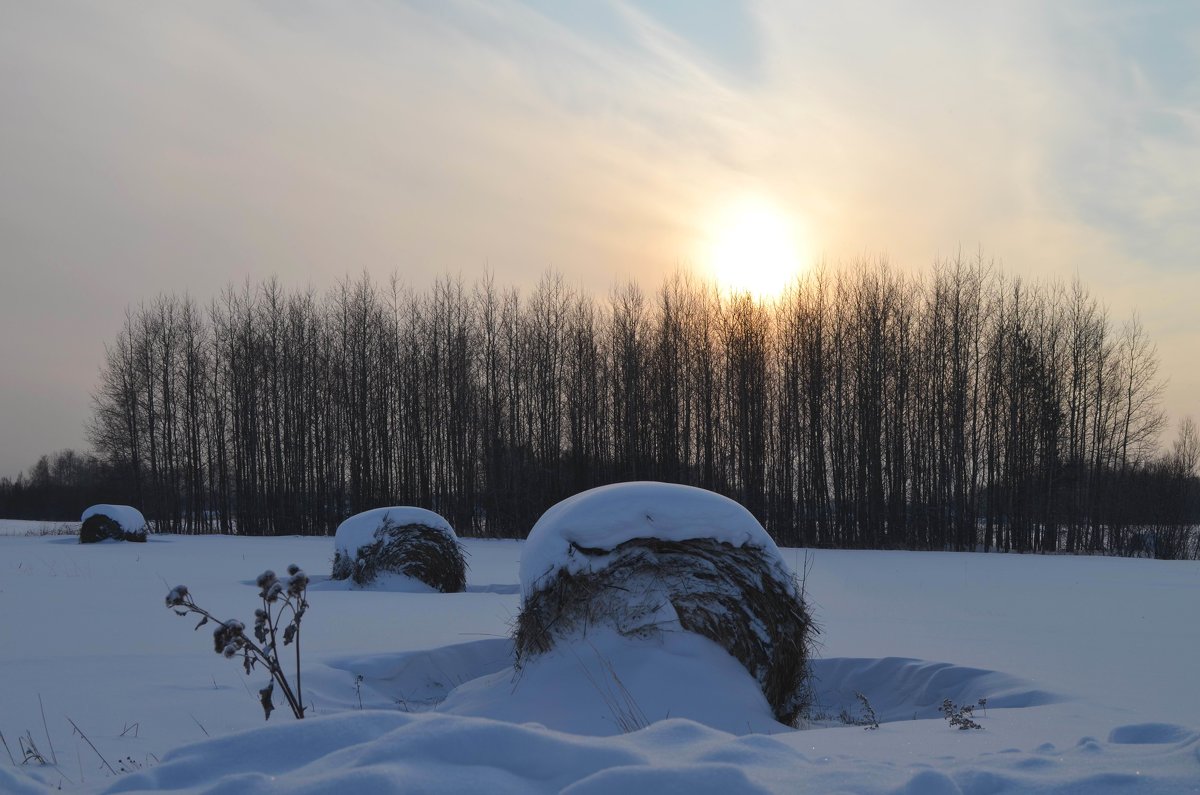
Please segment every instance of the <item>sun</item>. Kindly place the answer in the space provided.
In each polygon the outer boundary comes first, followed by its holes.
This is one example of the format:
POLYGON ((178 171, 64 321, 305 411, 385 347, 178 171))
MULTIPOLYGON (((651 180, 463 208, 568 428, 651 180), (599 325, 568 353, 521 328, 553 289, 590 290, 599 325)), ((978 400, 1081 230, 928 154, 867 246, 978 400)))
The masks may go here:
POLYGON ((727 205, 715 215, 701 257, 706 263, 709 271, 720 287, 736 292, 746 292, 757 298, 766 299, 777 297, 803 268, 802 258, 805 254, 801 231, 797 223, 772 202, 759 197, 745 197, 727 205))

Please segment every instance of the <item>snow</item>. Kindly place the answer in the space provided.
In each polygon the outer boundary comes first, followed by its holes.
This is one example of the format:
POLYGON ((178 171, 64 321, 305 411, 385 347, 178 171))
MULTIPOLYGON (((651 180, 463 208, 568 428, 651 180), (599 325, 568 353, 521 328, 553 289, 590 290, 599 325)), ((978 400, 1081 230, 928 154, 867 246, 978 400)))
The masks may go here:
MULTIPOLYGON (((135 550, 114 545, 79 545, 72 537, 0 535, 0 728, 18 764, 0 750, 0 793, 133 792, 341 793, 346 792, 591 792, 1122 793, 1194 793, 1200 786, 1200 688, 1196 688, 1200 563, 1086 557, 815 550, 805 588, 822 627, 815 699, 824 716, 797 732, 773 722, 752 679, 718 647, 692 634, 663 632, 661 644, 634 643, 601 629, 573 650, 551 651, 514 673, 507 630, 519 606, 518 568, 523 542, 465 539, 472 561, 467 592, 454 594, 322 589, 316 576, 303 626, 304 695, 312 716, 301 722, 278 710, 265 725, 255 695, 267 679, 213 653, 209 633, 163 608, 168 587, 181 583, 218 616, 249 620, 257 603, 254 576, 295 563, 312 572, 329 566, 328 538, 153 535, 135 550), (964 704, 984 697, 989 705, 975 712, 983 731, 952 730, 935 710, 944 697, 964 704), (858 711, 855 691, 867 696, 882 722, 875 732, 838 722, 839 710, 858 711), (22 764, 16 738, 28 732, 48 759, 52 744, 58 765, 22 764), (620 715, 639 711, 649 727, 619 734, 620 715), (110 774, 68 717, 118 772, 110 774)), ((780 555, 798 569, 805 551, 783 549, 780 555)))
POLYGON ((335 550, 353 560, 360 549, 373 543, 377 540, 376 532, 386 520, 399 527, 415 524, 423 525, 443 532, 453 539, 457 538, 455 532, 446 519, 435 512, 420 508, 405 506, 375 508, 354 515, 341 522, 335 533, 335 550))
POLYGON ((672 717, 689 719, 732 734, 785 732, 789 728, 776 722, 758 684, 740 663, 714 642, 691 632, 663 632, 657 639, 634 642, 610 629, 592 631, 584 643, 565 643, 524 663, 518 675, 507 667, 493 674, 470 681, 455 689, 437 709, 445 713, 490 718, 513 723, 536 723, 550 729, 584 735, 615 735, 632 726, 642 726, 672 717), (570 698, 546 699, 550 693, 570 694, 570 698))
POLYGON ((371 590, 412 593, 423 593, 428 594, 439 593, 438 589, 431 586, 415 577, 389 571, 384 571, 377 574, 368 586, 360 585, 350 578, 338 580, 323 580, 310 585, 310 591, 338 591, 357 590, 367 587, 371 590))
POLYGON ((654 538, 673 541, 707 538, 739 547, 748 544, 774 553, 776 545, 752 514, 737 502, 704 489, 676 484, 640 481, 607 485, 579 493, 557 504, 544 513, 530 532, 520 563, 520 580, 524 596, 528 597, 561 570, 576 574, 605 566, 605 557, 575 554, 574 547, 609 550, 635 538, 654 538))
POLYGON ((146 520, 140 511, 130 506, 102 504, 97 504, 86 509, 80 519, 81 523, 96 515, 104 516, 116 522, 125 533, 144 534, 146 530, 146 520))

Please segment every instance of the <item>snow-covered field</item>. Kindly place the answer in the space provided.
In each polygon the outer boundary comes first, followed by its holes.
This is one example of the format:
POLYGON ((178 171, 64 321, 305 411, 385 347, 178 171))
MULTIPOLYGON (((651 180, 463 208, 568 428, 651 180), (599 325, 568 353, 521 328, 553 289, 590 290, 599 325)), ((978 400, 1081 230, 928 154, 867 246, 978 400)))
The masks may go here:
MULTIPOLYGON (((43 524, 4 522, 0 524, 0 730, 17 764, 0 754, 0 792, 95 791, 289 792, 752 792, 983 793, 1008 792, 1200 792, 1200 563, 1129 559, 935 553, 812 551, 806 590, 823 633, 816 665, 818 721, 798 732, 775 723, 754 682, 732 658, 703 638, 675 633, 635 644, 602 630, 569 650, 541 657, 514 678, 507 632, 519 606, 521 542, 468 540, 468 592, 442 595, 406 586, 363 591, 328 581, 333 539, 151 536, 147 544, 112 542, 80 547, 73 536, 23 535, 43 524), (264 725, 256 694, 267 679, 213 653, 210 633, 164 608, 169 586, 186 583, 200 606, 250 623, 257 602, 253 579, 267 567, 280 572, 294 561, 314 576, 303 631, 303 691, 312 718, 297 722, 283 708, 264 725), (982 731, 953 730, 936 710, 945 697, 959 704, 988 700, 976 713, 982 731), (855 691, 865 694, 883 723, 877 731, 842 725, 840 711, 861 712, 855 691), (20 764, 25 734, 54 765, 20 764), (651 724, 633 733, 620 733, 628 722, 651 724)), ((804 551, 783 550, 788 564, 803 568, 804 551)))

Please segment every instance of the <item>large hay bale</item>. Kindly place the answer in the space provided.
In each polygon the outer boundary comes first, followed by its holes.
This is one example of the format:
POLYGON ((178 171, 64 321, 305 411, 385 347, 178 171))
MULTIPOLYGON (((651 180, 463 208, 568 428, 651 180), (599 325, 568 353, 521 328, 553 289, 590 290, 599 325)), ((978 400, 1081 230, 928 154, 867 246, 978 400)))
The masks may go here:
POLYGON ((462 548, 453 529, 445 519, 434 512, 418 508, 401 506, 375 509, 350 517, 339 526, 335 535, 335 553, 331 577, 336 580, 350 580, 361 586, 369 585, 381 574, 388 572, 404 575, 418 580, 444 593, 464 591, 466 584, 466 566, 462 548))
POLYGON ((107 540, 119 540, 144 543, 147 539, 147 524, 141 512, 131 506, 99 504, 87 508, 81 516, 80 543, 94 543, 107 540))
POLYGON ((777 720, 790 725, 805 711, 810 699, 808 656, 815 628, 796 579, 757 520, 738 503, 702 489, 661 483, 626 483, 594 489, 564 501, 547 512, 531 531, 521 562, 522 606, 514 632, 518 664, 598 625, 608 626, 629 637, 647 637, 674 627, 697 633, 719 644, 757 680, 777 720))

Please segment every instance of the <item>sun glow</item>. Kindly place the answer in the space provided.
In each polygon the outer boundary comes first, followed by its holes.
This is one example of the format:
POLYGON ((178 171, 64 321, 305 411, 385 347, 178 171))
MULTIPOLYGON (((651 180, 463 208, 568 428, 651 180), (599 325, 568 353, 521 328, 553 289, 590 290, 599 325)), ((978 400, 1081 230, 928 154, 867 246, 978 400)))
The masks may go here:
POLYGON ((720 287, 737 292, 747 292, 758 298, 772 298, 778 296, 803 268, 802 259, 806 254, 801 243, 801 235, 796 223, 774 204, 760 198, 746 198, 729 205, 715 217, 702 257, 706 260, 709 271, 720 287))

